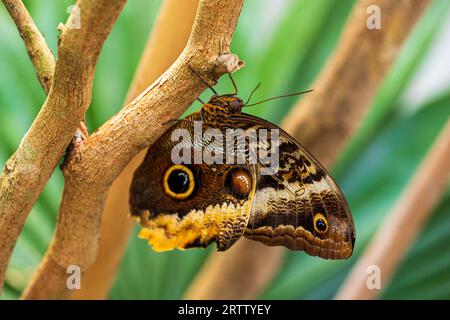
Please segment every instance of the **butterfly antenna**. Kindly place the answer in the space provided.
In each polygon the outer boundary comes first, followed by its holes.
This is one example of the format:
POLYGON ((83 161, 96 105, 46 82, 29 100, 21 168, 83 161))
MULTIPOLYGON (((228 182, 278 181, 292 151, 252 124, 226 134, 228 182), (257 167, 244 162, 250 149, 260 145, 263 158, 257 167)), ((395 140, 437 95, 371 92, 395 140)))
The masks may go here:
POLYGON ((203 106, 205 103, 205 102, 199 98, 195 99, 198 100, 203 106))
POLYGON ((251 98, 258 88, 260 87, 261 83, 262 82, 259 82, 254 89, 253 89, 244 105, 243 104, 244 108, 249 102, 251 98))
POLYGON ((248 107, 257 105, 268 101, 276 99, 281 98, 289 97, 303 94, 308 93, 313 91, 315 90, 306 90, 308 91, 304 91, 291 94, 278 96, 263 100, 249 105, 243 105, 247 107, 248 107))
POLYGON ((228 72, 229 77, 232 83, 235 90, 234 94, 232 95, 237 95, 238 93, 238 88, 230 72, 228 72))
POLYGON ((200 76, 200 74, 189 65, 188 65, 191 71, 196 75, 198 79, 206 85, 214 94, 219 95, 217 91, 206 81, 200 76))

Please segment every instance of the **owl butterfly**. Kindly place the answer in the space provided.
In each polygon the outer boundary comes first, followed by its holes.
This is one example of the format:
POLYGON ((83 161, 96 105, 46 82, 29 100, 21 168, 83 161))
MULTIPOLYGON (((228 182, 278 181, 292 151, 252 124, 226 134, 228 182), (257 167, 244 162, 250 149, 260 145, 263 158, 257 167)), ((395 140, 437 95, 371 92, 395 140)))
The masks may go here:
POLYGON ((235 94, 218 95, 214 89, 210 87, 215 94, 196 112, 177 122, 150 147, 144 161, 134 174, 130 192, 131 215, 143 226, 139 236, 147 240, 155 251, 204 247, 215 242, 219 251, 227 250, 242 236, 270 246, 284 246, 292 250, 302 250, 310 255, 330 259, 344 259, 351 256, 355 239, 355 228, 349 208, 342 193, 327 171, 304 147, 288 134, 270 122, 241 112, 244 102, 235 94), (266 137, 278 131, 278 137, 276 143, 259 138, 249 139, 255 133, 266 132, 266 137), (244 134, 240 138, 228 139, 230 128, 244 134), (278 159, 276 166, 270 168, 267 159, 278 159), (214 159, 204 159, 206 154, 214 159))

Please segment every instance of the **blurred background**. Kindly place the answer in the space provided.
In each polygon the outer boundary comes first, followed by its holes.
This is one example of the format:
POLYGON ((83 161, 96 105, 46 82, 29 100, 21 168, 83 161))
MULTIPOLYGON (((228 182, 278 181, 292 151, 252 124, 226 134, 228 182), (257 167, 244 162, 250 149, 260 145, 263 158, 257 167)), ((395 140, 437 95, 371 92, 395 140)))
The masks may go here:
MULTIPOLYGON (((290 252, 285 256, 282 268, 260 297, 270 299, 325 299, 332 298, 369 240, 407 184, 450 114, 450 2, 446 0, 433 0, 407 41, 398 59, 380 88, 370 111, 337 163, 331 171, 346 196, 353 213, 358 233, 355 254, 347 261, 327 261, 311 257, 301 252, 290 252)), ((232 51, 247 62, 247 66, 234 75, 241 94, 245 97, 260 80, 262 84, 253 100, 309 89, 338 42, 343 27, 355 0, 263 0, 246 0, 232 44, 232 51)), ((129 1, 104 46, 97 68, 93 90, 92 104, 87 114, 87 125, 92 132, 120 109, 160 5, 160 1, 134 0, 129 1)), ((0 14, 1 45, 0 51, 0 167, 16 149, 33 120, 45 98, 21 39, 5 8, 1 5, 0 14)), ((131 238, 109 297, 113 299, 177 299, 182 297, 187 287, 214 248, 189 250, 184 252, 153 253, 145 241, 136 238, 136 234, 131 238)), ((450 194, 448 190, 381 297, 385 299, 450 299, 450 194)), ((61 171, 56 170, 29 217, 15 249, 7 275, 2 299, 17 299, 42 257, 52 236, 63 183, 61 171)), ((55 54, 57 44, 57 24, 67 21, 70 0, 23 1, 55 54)), ((278 124, 296 101, 295 97, 270 102, 247 111, 278 124)), ((216 89, 223 93, 233 91, 225 76, 216 89)), ((200 105, 196 102, 186 113, 199 109, 200 105)), ((202 98, 207 99, 210 93, 204 93, 202 98)))

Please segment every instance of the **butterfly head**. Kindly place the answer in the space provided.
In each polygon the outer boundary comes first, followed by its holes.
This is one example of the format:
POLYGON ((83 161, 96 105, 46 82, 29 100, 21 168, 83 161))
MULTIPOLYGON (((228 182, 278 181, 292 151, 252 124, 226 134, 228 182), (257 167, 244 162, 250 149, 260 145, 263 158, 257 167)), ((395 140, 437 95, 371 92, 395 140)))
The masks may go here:
POLYGON ((224 95, 213 95, 208 102, 208 104, 212 105, 217 108, 221 109, 230 113, 237 113, 241 112, 242 108, 243 108, 244 104, 243 100, 234 94, 226 94, 224 95))

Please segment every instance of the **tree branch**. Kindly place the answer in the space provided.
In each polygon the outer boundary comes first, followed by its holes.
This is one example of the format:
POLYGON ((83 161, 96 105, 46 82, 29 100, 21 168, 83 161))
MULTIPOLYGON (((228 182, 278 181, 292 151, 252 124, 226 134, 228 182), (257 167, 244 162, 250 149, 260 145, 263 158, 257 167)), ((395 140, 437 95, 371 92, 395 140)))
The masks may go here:
MULTIPOLYGON (((63 27, 58 50, 59 54, 55 69, 54 79, 48 96, 38 115, 15 153, 7 162, 0 177, 0 287, 3 283, 4 276, 11 253, 28 214, 54 169, 64 153, 79 123, 83 118, 90 103, 93 76, 98 56, 105 40, 126 1, 120 0, 113 2, 106 0, 97 1, 89 0, 81 0, 76 4, 80 7, 81 29, 71 29, 63 27)), ((74 19, 74 11, 68 20, 74 19)))
POLYGON ((187 46, 175 63, 155 82, 142 93, 139 97, 129 104, 74 150, 73 154, 64 168, 65 184, 58 222, 52 243, 41 265, 24 294, 25 299, 60 298, 67 296, 66 281, 66 269, 68 265, 77 265, 84 271, 94 262, 97 251, 101 217, 103 207, 109 187, 128 163, 138 152, 152 143, 168 128, 161 124, 168 120, 179 117, 182 113, 206 87, 190 70, 190 65, 213 83, 225 72, 234 72, 244 64, 237 57, 229 53, 230 44, 241 9, 243 0, 220 1, 216 0, 201 0, 193 29, 187 46), (47 274, 56 275, 49 280, 47 274))
POLYGON ((305 145, 326 167, 334 163, 351 135, 358 127, 371 104, 381 83, 398 55, 403 43, 429 3, 429 0, 418 0, 413 2, 403 1, 377 0, 360 0, 355 7, 351 18, 344 31, 341 42, 334 55, 327 64, 323 72, 313 86, 315 92, 305 96, 290 112, 283 123, 284 128, 305 145), (380 7, 381 19, 381 29, 368 30, 367 25, 367 8, 372 5, 380 7))
POLYGON ((55 66, 54 57, 43 36, 39 31, 32 18, 21 0, 2 0, 5 6, 16 25, 19 31, 19 33, 24 42, 26 49, 35 69, 39 81, 45 92, 48 93, 52 83, 55 66))
MULTIPOLYGON (((311 151, 327 167, 332 165, 350 137, 361 122, 375 95, 380 84, 396 57, 402 44, 429 2, 428 0, 418 0, 413 2, 382 0, 360 0, 356 5, 344 30, 340 44, 313 86, 314 92, 305 96, 284 119, 282 127, 311 151), (382 30, 370 30, 366 27, 367 9, 370 5, 377 5, 381 8, 382 30)), ((207 262, 203 270, 193 282, 186 295, 186 299, 242 299, 255 298, 273 278, 281 264, 284 249, 265 247, 250 241, 239 240, 243 242, 233 251, 214 254, 207 262)))
MULTIPOLYGON (((71 295, 71 299, 105 299, 113 283, 120 262, 125 251, 132 228, 136 223, 125 214, 129 211, 129 190, 133 173, 143 160, 147 150, 143 150, 129 163, 112 185, 105 204, 101 226, 101 233, 98 254, 95 262, 86 272, 82 278, 81 290, 77 290, 71 295)), ((173 64, 184 48, 189 38, 197 9, 199 0, 164 0, 158 18, 153 28, 125 102, 128 103, 146 88, 173 64)))
MULTIPOLYGON (((38 29, 32 18, 21 0, 2 0, 15 23, 24 42, 27 51, 34 68, 39 81, 46 94, 48 94, 52 84, 55 67, 55 59, 43 36, 38 29)), ((83 118, 78 125, 77 131, 72 140, 73 144, 78 138, 85 139, 89 134, 83 118)))
POLYGON ((382 224, 361 257, 351 270, 335 299, 374 299, 382 291, 369 289, 367 285, 368 267, 372 265, 378 266, 381 270, 382 288, 386 287, 395 271, 411 245, 417 237, 425 223, 432 213, 434 208, 438 203, 446 189, 450 175, 450 120, 448 120, 436 141, 417 171, 415 176, 382 224))

